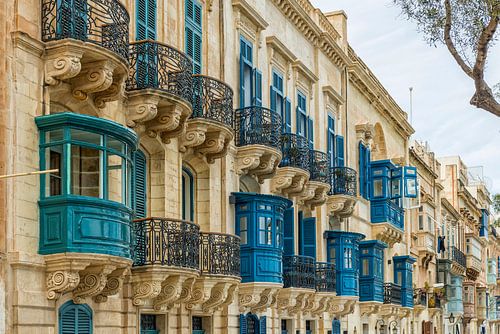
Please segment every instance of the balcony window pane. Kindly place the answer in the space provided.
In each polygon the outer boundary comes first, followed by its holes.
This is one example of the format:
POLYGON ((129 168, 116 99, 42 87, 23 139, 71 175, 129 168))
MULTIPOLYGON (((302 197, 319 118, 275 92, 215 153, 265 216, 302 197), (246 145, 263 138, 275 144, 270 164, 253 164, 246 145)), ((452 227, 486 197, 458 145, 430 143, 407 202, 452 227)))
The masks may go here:
POLYGON ((101 163, 100 164, 102 151, 96 149, 83 147, 72 145, 71 148, 71 194, 78 195, 102 198, 101 163))
POLYGON ((77 141, 84 142, 96 145, 102 145, 101 139, 101 135, 94 133, 77 129, 71 129, 71 140, 73 141, 77 141))
POLYGON ((373 181, 373 185, 374 187, 373 191, 374 197, 382 197, 383 195, 383 180, 379 179, 377 179, 373 181))
POLYGON ((62 156, 63 148, 61 144, 56 146, 48 147, 45 152, 46 169, 57 169, 60 171, 50 173, 45 175, 46 179, 45 192, 45 196, 54 196, 62 194, 62 180, 61 176, 62 166, 62 156))
POLYGON ((266 239, 266 244, 268 245, 272 245, 272 219, 269 217, 267 217, 266 222, 266 232, 267 230, 266 239))
POLYGON ((240 237, 240 242, 242 245, 247 244, 247 217, 245 216, 239 218, 240 237))
POLYGON ((108 154, 107 166, 108 198, 109 200, 121 203, 124 203, 125 196, 124 195, 125 189, 123 180, 124 178, 124 159, 119 156, 111 154, 108 154))
POLYGON ((53 130, 48 132, 47 134, 46 142, 51 142, 62 141, 63 139, 63 129, 56 129, 58 130, 53 130))
POLYGON ((364 276, 370 276, 370 271, 369 260, 367 259, 363 259, 362 262, 362 273, 360 273, 364 276))
POLYGON ((119 152, 120 153, 125 154, 125 145, 121 142, 117 140, 112 137, 108 136, 107 139, 106 147, 109 148, 119 152))
POLYGON ((420 214, 418 218, 419 230, 423 230, 423 216, 421 215, 420 214))

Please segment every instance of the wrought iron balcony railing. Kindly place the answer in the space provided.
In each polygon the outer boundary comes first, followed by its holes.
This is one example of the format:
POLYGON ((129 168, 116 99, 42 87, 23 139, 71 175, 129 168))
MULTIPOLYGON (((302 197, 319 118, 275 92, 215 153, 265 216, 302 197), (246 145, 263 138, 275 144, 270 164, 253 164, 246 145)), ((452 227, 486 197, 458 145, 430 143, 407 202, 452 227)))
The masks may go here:
POLYGON ((42 9, 42 40, 46 42, 48 41, 59 40, 69 38, 92 43, 99 45, 115 53, 127 61, 128 57, 129 37, 129 23, 130 19, 127 11, 119 0, 42 0, 41 11, 42 9))
POLYGON ((202 274, 211 275, 219 275, 240 277, 240 240, 238 236, 216 233, 208 233, 202 232, 200 236, 200 269, 202 274))
POLYGON ((456 247, 454 246, 451 247, 452 253, 451 251, 452 259, 452 260, 456 262, 460 265, 465 268, 466 266, 466 257, 464 253, 456 247))
POLYGON ((199 227, 195 224, 191 222, 165 218, 146 218, 134 222, 135 241, 134 250, 134 266, 159 265, 179 267, 195 269, 199 269, 199 244, 200 236, 199 227))
POLYGON ((190 118, 204 118, 210 120, 216 121, 225 125, 232 129, 234 124, 233 99, 233 91, 228 85, 221 81, 207 76, 199 75, 193 75, 193 87, 192 100, 193 112, 190 118))
POLYGON ((130 48, 130 56, 129 77, 126 86, 127 91, 150 89, 155 89, 169 93, 186 101, 191 102, 192 90, 192 63, 187 55, 173 47, 151 40, 144 40, 131 43, 130 48))
POLYGON ((281 143, 282 159, 278 167, 295 167, 303 169, 308 171, 310 162, 310 150, 308 146, 308 140, 304 137, 300 135, 289 133, 285 133, 281 135, 281 143))
POLYGON ((329 195, 343 195, 356 196, 357 190, 357 173, 354 169, 347 167, 331 167, 330 169, 329 182, 331 187, 329 195))
POLYGON ((392 283, 384 283, 384 304, 401 304, 401 288, 399 285, 392 283))
POLYGON ((235 110, 235 130, 236 138, 235 142, 237 146, 256 145, 263 145, 275 148, 280 149, 281 132, 282 124, 282 119, 280 115, 272 110, 259 106, 252 106, 235 110))
POLYGON ((316 271, 315 262, 314 258, 306 256, 294 256, 283 256, 283 280, 285 288, 292 287, 301 288, 316 289, 316 271))
POLYGON ((434 292, 432 292, 428 294, 428 307, 431 308, 440 308, 442 307, 441 302, 443 298, 442 297, 442 296, 434 292))
POLYGON ((323 152, 314 150, 310 150, 310 180, 317 181, 325 183, 329 183, 329 170, 330 162, 327 154, 323 152))
POLYGON ((336 292, 336 276, 335 265, 334 263, 320 262, 316 262, 316 291, 321 292, 336 292))
POLYGON ((426 293, 423 289, 417 288, 415 289, 414 290, 414 305, 416 306, 418 305, 427 307, 427 291, 426 293))

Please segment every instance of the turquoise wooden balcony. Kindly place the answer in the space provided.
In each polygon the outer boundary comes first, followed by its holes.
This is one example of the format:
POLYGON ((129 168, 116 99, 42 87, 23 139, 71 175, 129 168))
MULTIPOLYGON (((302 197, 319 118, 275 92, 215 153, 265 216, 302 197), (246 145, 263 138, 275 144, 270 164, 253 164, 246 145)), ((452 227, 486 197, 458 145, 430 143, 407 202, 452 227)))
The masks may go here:
POLYGON ((137 137, 132 131, 116 123, 104 119, 71 113, 61 113, 36 118, 36 123, 40 131, 40 170, 57 169, 58 171, 40 176, 41 191, 39 204, 40 212, 40 241, 39 250, 40 254, 70 253, 96 253, 130 258, 132 206, 131 202, 133 154, 136 149, 137 137))

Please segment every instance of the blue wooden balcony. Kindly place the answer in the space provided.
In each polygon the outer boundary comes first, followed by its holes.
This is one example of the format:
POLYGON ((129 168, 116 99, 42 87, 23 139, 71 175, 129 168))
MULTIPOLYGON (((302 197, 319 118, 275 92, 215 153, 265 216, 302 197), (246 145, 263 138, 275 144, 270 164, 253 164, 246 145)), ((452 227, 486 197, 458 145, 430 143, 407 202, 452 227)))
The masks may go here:
POLYGON ((388 304, 401 305, 401 286, 398 285, 393 283, 384 283, 384 304, 388 304))
POLYGON ((283 278, 284 288, 288 288, 292 287, 295 288, 316 289, 316 267, 314 258, 306 256, 288 255, 290 256, 283 256, 283 278))
POLYGON ((308 140, 304 137, 300 135, 289 133, 284 133, 281 137, 281 145, 282 159, 280 163, 279 167, 293 167, 308 171, 309 171, 310 159, 310 152, 308 140))
POLYGON ((357 173, 354 169, 347 167, 331 167, 329 174, 329 182, 331 187, 329 195, 346 195, 354 197, 357 195, 357 173))
POLYGON ((252 106, 235 110, 235 140, 236 146, 241 147, 249 145, 262 145, 274 148, 280 151, 281 145, 281 138, 282 120, 280 115, 272 110, 259 106, 252 106))
POLYGON ((400 229, 400 230, 404 230, 404 209, 400 207, 391 200, 387 199, 388 200, 376 201, 371 201, 371 222, 374 223, 388 222, 392 225, 400 229))
POLYGON ((134 222, 135 241, 134 250, 134 267, 156 265, 199 270, 200 234, 198 226, 191 222, 167 218, 145 218, 134 222))
POLYGON ((232 130, 234 126, 233 95, 232 89, 225 83, 215 78, 202 75, 194 75, 192 80, 193 86, 192 97, 191 101, 193 109, 191 117, 193 119, 199 118, 215 122, 224 125, 232 130))
POLYGON ((326 262, 316 262, 316 292, 336 292, 336 271, 334 263, 326 262))
POLYGON ((212 233, 202 232, 200 235, 200 266, 201 274, 204 275, 230 276, 238 278, 240 277, 240 238, 234 235, 219 233, 212 233))
POLYGON ((330 163, 327 154, 323 152, 315 150, 310 150, 310 170, 309 168, 310 176, 310 181, 316 181, 326 183, 330 183, 329 180, 330 179, 329 170, 330 163))
POLYGON ((105 48, 113 52, 124 60, 128 60, 129 32, 129 15, 126 9, 119 0, 83 0, 75 2, 67 0, 42 0, 41 9, 41 20, 42 40, 46 42, 65 39, 73 39, 95 44, 105 48))
POLYGON ((129 129, 111 121, 89 116, 66 112, 38 117, 35 120, 40 132, 40 170, 57 169, 57 171, 40 176, 40 239, 39 250, 40 254, 70 253, 96 253, 130 258, 132 209, 131 196, 132 156, 137 144, 137 136, 129 129))
POLYGON ((131 43, 129 55, 130 60, 129 75, 126 85, 126 91, 147 90, 145 89, 160 91, 181 99, 186 102, 191 102, 192 94, 192 62, 186 54, 169 45, 155 41, 149 40, 143 40, 131 43))

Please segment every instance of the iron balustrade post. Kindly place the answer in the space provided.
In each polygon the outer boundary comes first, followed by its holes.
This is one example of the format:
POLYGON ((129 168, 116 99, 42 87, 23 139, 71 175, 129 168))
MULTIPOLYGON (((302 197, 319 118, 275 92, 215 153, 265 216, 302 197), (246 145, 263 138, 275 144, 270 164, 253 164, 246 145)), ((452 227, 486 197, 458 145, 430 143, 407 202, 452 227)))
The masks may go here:
POLYGON ((202 274, 209 275, 219 275, 240 277, 240 240, 238 236, 218 233, 208 233, 202 232, 200 235, 200 270, 202 274))
POLYGON ((325 183, 329 183, 329 170, 330 162, 327 154, 323 152, 315 150, 310 150, 310 180, 317 181, 325 183))
POLYGON ((291 287, 312 289, 316 289, 316 277, 315 262, 314 258, 306 256, 298 256, 295 255, 291 256, 283 256, 283 282, 285 288, 291 287))
POLYGON ((357 195, 357 173, 354 169, 347 167, 330 167, 330 176, 329 180, 331 188, 328 194, 331 195, 348 195, 353 197, 357 195))
POLYGON ((240 108, 235 111, 235 140, 236 146, 240 147, 248 145, 263 145, 275 148, 279 150, 281 147, 281 138, 282 120, 280 115, 272 110, 259 106, 249 106, 251 107, 240 108))
POLYGON ((202 75, 194 75, 192 79, 193 81, 192 102, 193 112, 190 118, 203 118, 221 123, 233 129, 234 125, 233 96, 233 91, 227 84, 217 79, 202 75))
POLYGON ((289 133, 285 133, 281 135, 281 143, 282 159, 280 163, 279 167, 294 167, 309 171, 310 159, 310 152, 308 140, 304 137, 300 135, 289 133))

